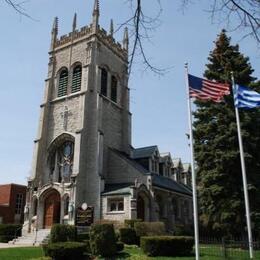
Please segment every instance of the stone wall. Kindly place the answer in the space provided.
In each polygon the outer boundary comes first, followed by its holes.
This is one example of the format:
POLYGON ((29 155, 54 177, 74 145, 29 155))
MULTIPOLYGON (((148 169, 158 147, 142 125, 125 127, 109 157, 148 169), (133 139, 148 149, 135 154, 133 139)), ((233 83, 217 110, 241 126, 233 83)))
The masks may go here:
POLYGON ((111 212, 109 211, 107 203, 109 199, 113 199, 116 196, 103 196, 101 200, 102 207, 101 208, 101 218, 107 220, 115 221, 124 222, 125 219, 131 219, 130 208, 130 195, 118 195, 116 198, 124 198, 124 211, 122 212, 111 212))

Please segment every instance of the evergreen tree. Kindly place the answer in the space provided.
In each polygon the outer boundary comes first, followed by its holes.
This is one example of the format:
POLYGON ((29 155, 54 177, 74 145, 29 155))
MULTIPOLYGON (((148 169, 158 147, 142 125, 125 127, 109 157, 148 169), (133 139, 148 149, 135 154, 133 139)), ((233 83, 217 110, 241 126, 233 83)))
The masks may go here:
MULTIPOLYGON (((194 114, 194 128, 195 158, 197 165, 200 217, 201 223, 206 229, 223 234, 239 235, 245 231, 246 224, 240 158, 233 98, 232 94, 225 97, 224 101, 220 103, 215 103, 208 101, 196 101, 197 110, 194 114)), ((256 90, 260 90, 260 84, 255 83, 255 78, 252 77, 253 70, 247 57, 240 53, 238 45, 234 46, 230 44, 230 40, 223 29, 215 44, 215 48, 210 54, 208 60, 210 60, 204 75, 207 79, 231 84, 231 70, 234 74, 235 82, 242 85, 248 86, 253 83, 256 90)), ((250 200, 250 207, 252 214, 252 221, 256 222, 260 212, 260 109, 246 110, 240 110, 240 116, 242 133, 243 139, 250 200)))

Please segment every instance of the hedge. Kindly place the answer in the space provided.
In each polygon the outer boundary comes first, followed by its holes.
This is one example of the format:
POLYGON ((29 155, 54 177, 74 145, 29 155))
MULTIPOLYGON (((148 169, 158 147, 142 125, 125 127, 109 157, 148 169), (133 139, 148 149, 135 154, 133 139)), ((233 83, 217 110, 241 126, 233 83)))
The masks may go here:
POLYGON ((15 238, 15 236, 21 236, 22 226, 21 224, 0 224, 0 242, 6 243, 7 242, 15 238))
POLYGON ((117 252, 120 252, 124 250, 124 243, 120 242, 117 242, 116 245, 117 252))
POLYGON ((134 228, 138 237, 147 236, 156 236, 165 235, 166 233, 165 228, 165 224, 162 222, 136 222, 134 228))
POLYGON ((194 243, 194 239, 192 237, 170 236, 154 236, 148 237, 141 237, 141 247, 145 254, 149 256, 188 256, 192 254, 193 247, 194 243))
POLYGON ((114 228, 112 224, 96 224, 91 227, 90 234, 90 243, 92 254, 96 255, 96 256, 100 255, 104 257, 108 257, 113 256, 117 253, 116 238, 114 228))
POLYGON ((61 242, 72 241, 76 241, 77 235, 77 229, 76 227, 72 225, 56 224, 52 226, 50 235, 50 239, 51 243, 61 242))
POLYGON ((84 241, 85 240, 89 240, 90 238, 89 233, 80 233, 78 234, 77 235, 77 241, 80 242, 84 241))
POLYGON ((124 244, 133 245, 138 244, 138 240, 139 240, 134 229, 132 228, 121 228, 119 231, 120 235, 119 236, 120 241, 124 243, 124 244))
POLYGON ((52 259, 59 260, 67 260, 82 259, 86 250, 86 245, 85 243, 75 242, 61 242, 57 243, 50 243, 43 246, 43 248, 45 255, 51 257, 52 259))
POLYGON ((144 220, 140 219, 125 219, 124 223, 125 225, 125 227, 130 228, 134 228, 135 223, 141 222, 144 220))

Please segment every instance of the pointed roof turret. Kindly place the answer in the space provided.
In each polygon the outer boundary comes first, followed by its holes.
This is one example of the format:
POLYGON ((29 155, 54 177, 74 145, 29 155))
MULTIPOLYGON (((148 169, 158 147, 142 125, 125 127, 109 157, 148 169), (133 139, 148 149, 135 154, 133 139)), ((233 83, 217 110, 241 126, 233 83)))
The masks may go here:
POLYGON ((114 30, 113 19, 111 19, 110 24, 110 34, 113 38, 114 30))
POLYGON ((99 17, 100 13, 99 8, 99 0, 95 0, 94 4, 93 15, 92 13, 93 19, 93 23, 94 29, 97 29, 99 24, 99 17))
POLYGON ((51 48, 49 49, 53 50, 55 46, 55 43, 57 39, 58 31, 58 17, 55 17, 54 19, 51 35, 51 48))
POLYGON ((124 32, 123 44, 123 48, 128 51, 129 43, 128 29, 126 26, 124 32))
POLYGON ((73 29, 73 33, 76 29, 77 25, 77 13, 74 14, 72 29, 73 29))

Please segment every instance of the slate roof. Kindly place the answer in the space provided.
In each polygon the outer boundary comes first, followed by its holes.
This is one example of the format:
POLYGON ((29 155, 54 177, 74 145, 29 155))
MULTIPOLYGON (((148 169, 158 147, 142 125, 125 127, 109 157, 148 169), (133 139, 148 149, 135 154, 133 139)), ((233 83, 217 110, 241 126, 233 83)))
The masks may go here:
POLYGON ((143 147, 134 149, 133 152, 133 159, 146 158, 151 157, 153 153, 157 150, 158 150, 158 148, 155 144, 154 146, 143 147))
POLYGON ((170 190, 175 192, 184 194, 189 195, 191 196, 192 194, 190 189, 184 185, 177 182, 169 178, 156 174, 151 174, 152 178, 152 185, 170 190))
POLYGON ((120 183, 118 184, 107 184, 106 183, 104 192, 102 192, 102 196, 122 195, 127 195, 131 194, 131 186, 135 185, 134 184, 128 183, 120 183))
POLYGON ((149 171, 146 169, 140 164, 134 160, 130 158, 127 154, 121 152, 115 149, 110 148, 111 150, 119 156, 126 161, 133 167, 140 171, 141 173, 145 174, 149 174, 149 171))

